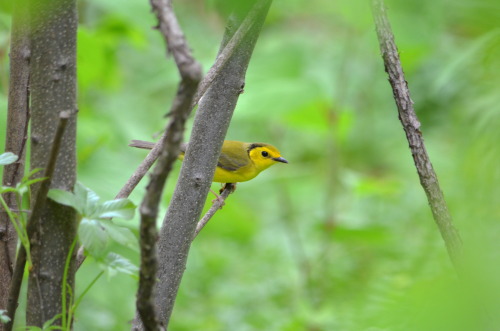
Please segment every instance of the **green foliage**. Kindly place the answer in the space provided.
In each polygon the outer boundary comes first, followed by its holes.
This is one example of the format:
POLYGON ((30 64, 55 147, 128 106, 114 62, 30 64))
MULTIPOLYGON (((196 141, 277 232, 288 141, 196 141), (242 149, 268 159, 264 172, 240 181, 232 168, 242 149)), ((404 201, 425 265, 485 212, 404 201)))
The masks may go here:
POLYGON ((57 330, 67 330, 61 326, 53 325, 57 320, 61 318, 61 315, 58 314, 45 322, 42 327, 42 328, 35 326, 28 326, 27 325, 26 330, 33 331, 38 331, 57 330))
MULTIPOLYGON (((27 262, 29 267, 32 267, 32 262, 30 250, 30 244, 27 232, 27 227, 28 217, 25 210, 21 210, 23 206, 31 206, 31 197, 30 186, 34 184, 45 180, 45 177, 31 178, 37 173, 43 169, 36 168, 26 174, 16 186, 17 187, 8 187, 0 186, 0 205, 7 214, 11 223, 13 225, 21 244, 25 249, 27 262), (15 211, 10 208, 2 195, 7 193, 13 194, 16 200, 16 204, 20 210, 15 211)), ((18 156, 10 152, 0 154, 0 166, 10 165, 18 160, 18 156)))
POLYGON ((135 206, 129 199, 118 199, 102 202, 97 194, 80 183, 77 183, 74 188, 74 192, 68 192, 63 190, 51 189, 48 194, 49 198, 61 204, 74 208, 77 212, 80 219, 78 230, 78 237, 87 254, 93 257, 100 262, 99 267, 103 269, 85 289, 76 301, 69 285, 67 283, 67 275, 77 240, 75 239, 68 254, 65 264, 63 279, 62 304, 62 315, 56 318, 61 318, 61 325, 60 330, 71 330, 73 323, 73 317, 75 312, 85 295, 101 276, 105 273, 112 277, 119 272, 131 275, 135 277, 138 270, 129 260, 117 254, 106 250, 111 239, 123 245, 137 249, 137 240, 133 233, 127 228, 118 226, 110 220, 115 217, 126 219, 130 219, 134 216, 135 206), (68 293, 71 300, 68 305, 66 299, 68 293))
POLYGON ((13 163, 18 160, 18 156, 10 152, 5 152, 7 153, 0 154, 0 166, 8 165, 13 163))
MULTIPOLYGON (((268 142, 278 146, 290 164, 269 169, 250 182, 243 183, 195 240, 170 325, 171 330, 289 330, 406 330, 487 330, 498 324, 500 263, 498 253, 500 202, 500 154, 498 149, 500 118, 500 39, 498 31, 500 3, 496 0, 433 1, 429 0, 387 1, 391 21, 427 147, 451 211, 464 242, 466 280, 458 284, 422 192, 396 111, 380 56, 368 1, 275 0, 248 70, 244 93, 240 96, 227 139, 268 142)), ((78 143, 79 178, 102 196, 113 196, 146 154, 126 147, 130 139, 150 139, 165 126, 164 118, 177 88, 178 73, 166 50, 147 1, 81 1, 78 43, 79 102, 78 143)), ((83 221, 88 244, 94 243, 102 259, 86 262, 77 275, 77 284, 94 284, 76 313, 75 330, 125 330, 134 316, 135 280, 129 277, 101 278, 96 282, 95 268, 100 266, 112 274, 125 268, 132 273, 138 252, 116 243, 131 243, 130 232, 123 234, 101 216, 83 221), (110 250, 129 260, 107 254, 110 250)), ((214 60, 223 31, 229 1, 175 1, 175 10, 196 58, 208 69, 214 60)), ((7 108, 9 10, 0 8, 0 109, 7 108)), ((170 177, 161 209, 167 208, 179 166, 170 177)), ((131 195, 131 201, 141 201, 145 182, 131 195)), ((0 128, 6 127, 2 116, 0 128)))
POLYGON ((114 240, 123 245, 133 248, 137 248, 137 239, 130 229, 114 224, 111 218, 131 219, 134 214, 136 206, 128 199, 118 199, 109 201, 101 202, 96 193, 82 185, 81 183, 76 183, 73 193, 62 190, 54 189, 50 190, 48 196, 51 199, 61 204, 74 208, 81 219, 78 230, 79 238, 86 251, 90 255, 96 258, 101 259, 107 255, 107 250, 110 240, 114 240))

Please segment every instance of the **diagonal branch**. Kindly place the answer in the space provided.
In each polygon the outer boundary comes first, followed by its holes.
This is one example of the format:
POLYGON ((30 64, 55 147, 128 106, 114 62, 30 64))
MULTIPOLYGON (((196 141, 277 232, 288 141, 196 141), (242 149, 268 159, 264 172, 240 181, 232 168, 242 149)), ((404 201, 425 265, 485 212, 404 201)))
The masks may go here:
MULTIPOLYGON (((198 104, 201 98, 205 93, 233 53, 236 48, 248 33, 257 15, 266 3, 265 1, 259 1, 252 9, 241 25, 218 55, 215 62, 209 70, 206 75, 200 83, 192 105, 193 109, 198 104)), ((128 197, 145 175, 159 156, 161 150, 161 146, 158 142, 141 163, 116 196, 116 199, 128 197)), ((168 33, 168 28, 160 23, 158 27, 160 31, 168 33)), ((183 63, 184 55, 176 57, 174 52, 174 58, 178 58, 177 62, 183 63)), ((83 248, 80 248, 79 255, 83 254, 83 248)), ((157 6, 160 1, 154 1, 157 6)), ((183 51, 179 54, 185 54, 183 51)), ((168 48, 169 51, 174 49, 168 48)), ((159 141, 163 140, 162 136, 159 141)), ((168 46, 168 39, 166 41, 168 46)), ((166 0, 160 2, 166 2, 166 0)))
POLYGON ((215 200, 213 204, 210 208, 200 220, 197 224, 194 235, 193 241, 199 233, 215 214, 218 210, 222 208, 224 204, 224 202, 231 193, 234 192, 235 184, 227 183, 224 188, 218 199, 215 200))
MULTIPOLYGON (((149 170, 154 163, 158 158, 161 152, 163 147, 161 143, 156 143, 152 150, 148 154, 146 157, 140 164, 115 197, 115 199, 127 198, 132 192, 149 170)), ((163 134, 159 141, 160 142, 164 141, 166 134, 163 134)))
POLYGON ((390 24, 387 17, 386 10, 383 0, 372 0, 372 10, 375 22, 377 34, 386 72, 388 73, 390 83, 392 87, 394 97, 398 110, 400 120, 403 126, 420 180, 420 182, 427 196, 428 200, 433 216, 446 245, 451 260, 456 267, 457 265, 462 245, 459 234, 453 224, 452 218, 449 212, 435 172, 428 156, 420 129, 420 123, 416 115, 410 95, 409 89, 406 81, 390 24))
POLYGON ((250 30, 256 19, 258 14, 263 10, 267 3, 264 1, 259 1, 254 5, 237 30, 223 49, 218 55, 215 62, 209 70, 200 84, 194 100, 194 106, 196 106, 205 93, 233 53, 236 48, 250 30))
MULTIPOLYGON (((15 187, 21 180, 24 174, 26 142, 28 133, 29 111, 29 67, 30 53, 29 30, 27 20, 28 15, 25 0, 17 0, 14 5, 12 17, 11 47, 10 54, 10 76, 5 147, 5 152, 12 152, 20 158, 13 164, 4 167, 2 182, 3 186, 15 187)), ((6 309, 10 282, 13 272, 17 241, 17 234, 5 211, 0 211, 0 309, 6 309)), ((11 210, 22 209, 17 204, 14 193, 5 193, 4 198, 6 203, 11 210)))
MULTIPOLYGON (((176 188, 163 223, 158 244, 158 252, 159 262, 157 276, 158 280, 155 290, 157 294, 156 299, 156 306, 163 322, 168 325, 183 274, 185 270, 190 247, 208 191, 210 187, 225 136, 245 78, 245 74, 257 39, 265 19, 271 0, 258 0, 250 3, 263 2, 262 9, 258 14, 253 25, 228 60, 223 69, 212 83, 200 104, 194 120, 193 128, 187 151, 184 158, 176 188)), ((225 47, 227 42, 234 34, 237 28, 248 14, 251 8, 247 7, 233 16, 233 22, 226 31, 220 52, 225 47)))
MULTIPOLYGON (((32 238, 38 229, 38 221, 41 215, 51 183, 51 180, 55 170, 56 163, 60 148, 63 135, 67 125, 70 115, 69 111, 64 111, 60 113, 59 123, 54 138, 48 163, 45 169, 44 174, 45 180, 41 182, 40 188, 38 189, 36 199, 28 222, 27 229, 28 238, 32 238)), ((23 245, 21 245, 18 252, 15 266, 10 288, 7 310, 7 314, 11 320, 5 326, 6 331, 11 330, 13 325, 19 298, 20 289, 22 284, 26 261, 27 253, 23 245)))
POLYGON ((160 151, 159 157, 148 184, 146 194, 140 207, 141 220, 140 227, 140 242, 141 254, 140 277, 136 303, 138 312, 142 321, 144 329, 153 331, 165 330, 157 318, 154 303, 153 292, 155 284, 157 268, 156 243, 158 236, 156 225, 159 204, 166 180, 179 153, 186 121, 192 109, 193 99, 202 76, 201 66, 192 56, 190 50, 171 6, 171 1, 165 0, 152 0, 151 4, 159 22, 159 28, 166 42, 168 49, 172 54, 182 77, 175 100, 169 113, 172 117, 164 135, 157 146, 160 151))
POLYGON ((201 65, 194 59, 172 7, 172 0, 150 0, 152 8, 158 20, 158 27, 166 43, 168 53, 172 54, 173 57, 183 81, 190 82, 197 85, 201 79, 201 65))

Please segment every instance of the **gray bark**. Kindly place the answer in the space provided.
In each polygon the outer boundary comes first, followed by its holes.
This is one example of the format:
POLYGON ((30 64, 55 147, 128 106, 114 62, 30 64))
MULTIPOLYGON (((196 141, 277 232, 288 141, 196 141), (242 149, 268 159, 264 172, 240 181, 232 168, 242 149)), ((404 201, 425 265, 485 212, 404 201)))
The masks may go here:
MULTIPOLYGON (((24 160, 29 111, 28 107, 29 93, 28 89, 30 52, 29 45, 29 31, 27 21, 27 10, 25 1, 20 0, 15 3, 12 18, 11 47, 10 56, 10 79, 8 103, 7 125, 5 150, 20 156, 18 162, 4 167, 2 185, 14 187, 22 179, 24 172, 24 160)), ((6 309, 10 283, 13 271, 13 265, 15 258, 17 239, 17 235, 6 213, 0 210, 0 309, 6 309)), ((19 210, 14 194, 5 194, 4 198, 11 210, 19 210)), ((0 331, 3 330, 4 325, 0 323, 0 331)))
POLYGON ((448 210, 444 195, 440 187, 437 176, 429 159, 420 129, 420 123, 415 112, 411 98, 409 89, 404 74, 398 51, 394 40, 394 36, 387 16, 385 6, 383 0, 372 0, 372 6, 373 16, 374 16, 379 43, 386 71, 393 90, 393 94, 398 110, 398 114, 407 138, 421 184, 425 192, 435 221, 447 248, 451 261, 457 266, 462 246, 461 239, 457 230, 454 226, 452 218, 448 210))
POLYGON ((158 237, 156 223, 158 208, 165 183, 175 161, 179 154, 186 122, 192 109, 193 99, 202 76, 201 66, 193 57, 189 47, 173 10, 171 0, 152 0, 151 4, 159 22, 159 29, 165 40, 169 51, 173 56, 182 79, 180 83, 176 97, 169 112, 171 119, 165 133, 160 141, 163 148, 152 174, 147 188, 147 192, 140 207, 141 220, 140 227, 140 238, 141 256, 140 277, 136 303, 138 312, 141 320, 135 319, 134 324, 142 323, 144 328, 151 331, 165 330, 157 318, 153 294, 156 281, 157 265, 156 242, 158 237))
MULTIPOLYGON (((77 23, 76 0, 31 0, 30 5, 32 36, 31 87, 31 168, 46 168, 59 119, 59 114, 63 111, 69 111, 70 117, 61 144, 51 187, 71 191, 76 179, 76 152, 75 148, 76 136, 76 37, 77 23)), ((71 245, 76 235, 77 224, 74 210, 48 200, 41 212, 38 229, 31 239, 31 252, 34 264, 33 270, 29 273, 27 319, 27 325, 42 326, 44 322, 62 312, 61 294, 62 290, 62 280, 65 262, 71 245)), ((71 263, 67 284, 74 289, 74 263, 71 263)), ((34 187, 34 197, 40 185, 34 187)))
MULTIPOLYGON (((158 282, 156 288, 156 306, 162 320, 167 327, 172 312, 175 300, 186 265, 187 258, 194 233, 211 184, 214 172, 220 152, 236 103, 244 85, 244 77, 257 39, 271 2, 271 0, 258 1, 259 14, 249 32, 235 50, 220 73, 215 79, 200 103, 194 122, 192 134, 175 191, 167 213, 162 226, 158 246, 159 269, 157 274, 158 282)), ((249 11, 243 10, 236 14, 226 30, 221 50, 235 32, 249 11)))

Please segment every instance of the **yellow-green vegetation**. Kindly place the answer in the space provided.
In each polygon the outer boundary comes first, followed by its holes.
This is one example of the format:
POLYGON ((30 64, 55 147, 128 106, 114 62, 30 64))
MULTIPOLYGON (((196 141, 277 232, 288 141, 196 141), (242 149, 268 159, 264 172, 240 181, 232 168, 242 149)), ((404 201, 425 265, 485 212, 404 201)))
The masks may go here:
MULTIPOLYGON (((387 1, 388 11, 427 148, 464 245, 466 274, 461 284, 449 260, 417 176, 382 63, 369 5, 366 1, 332 0, 275 0, 248 69, 244 92, 240 97, 226 140, 264 141, 276 146, 291 164, 269 168, 254 179, 241 184, 195 240, 168 330, 240 331, 365 330, 444 331, 493 330, 499 323, 500 263, 498 253, 500 234, 500 92, 500 4, 498 0, 436 0, 387 1)), ((176 65, 165 57, 165 45, 158 32, 150 28, 156 24, 147 1, 110 1, 88 0, 80 2, 80 25, 78 35, 78 80, 79 84, 78 145, 78 179, 104 199, 111 201, 145 154, 126 145, 132 139, 154 140, 166 123, 162 116, 168 111, 179 81, 176 65)), ((79 305, 75 318, 74 330, 127 330, 134 315, 136 279, 121 274, 98 280, 79 305)), ((226 21, 217 11, 219 1, 174 1, 175 9, 194 54, 207 71, 216 55, 226 21)), ((7 106, 8 50, 10 19, 8 5, 0 4, 0 110, 3 115, 7 106)), ((77 296, 97 274, 95 262, 89 261, 77 273, 77 296)), ((177 163, 169 180, 161 207, 166 211, 181 163, 177 163)), ((117 245, 115 251, 138 264, 137 251, 117 245)), ((144 193, 145 179, 129 198, 138 206, 144 193)), ((6 117, 0 115, 0 133, 4 132, 6 117)), ((0 149, 3 153, 4 139, 0 137, 0 149)))

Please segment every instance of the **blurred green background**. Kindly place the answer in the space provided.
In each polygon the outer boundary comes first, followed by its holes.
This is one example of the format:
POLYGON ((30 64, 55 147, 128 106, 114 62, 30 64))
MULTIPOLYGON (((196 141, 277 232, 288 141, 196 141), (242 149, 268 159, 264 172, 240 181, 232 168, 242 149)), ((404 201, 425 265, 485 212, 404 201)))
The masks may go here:
MULTIPOLYGON (((467 275, 458 280, 451 265, 420 186, 382 64, 368 1, 331 0, 275 0, 248 70, 245 91, 240 98, 227 137, 233 140, 269 142, 278 147, 290 163, 273 167, 250 182, 242 183, 194 242, 169 330, 312 330, 497 330, 500 323, 500 268, 500 2, 496 0, 431 0, 388 1, 389 14, 429 154, 465 246, 467 275)), ((79 100, 78 145, 78 179, 105 199, 112 199, 146 153, 126 147, 130 139, 151 140, 162 130, 179 78, 172 59, 166 57, 164 43, 156 29, 148 1, 79 0, 78 64, 79 100)), ((75 330, 127 330, 134 315, 136 280, 124 274, 100 279, 81 304, 76 316, 75 330)), ((220 0, 174 0, 176 12, 195 56, 207 71, 215 58, 226 20, 217 10, 220 0)), ((8 83, 8 61, 11 3, 0 4, 0 133, 5 131, 8 83)), ((77 293, 99 272, 95 262, 87 261, 77 275, 77 293)), ((181 163, 170 176, 161 210, 166 211, 181 163)), ((137 252, 116 246, 117 251, 138 263, 137 252)), ((145 180, 130 197, 138 205, 144 192, 145 180)), ((137 216, 134 222, 124 224, 137 231, 137 216)))

